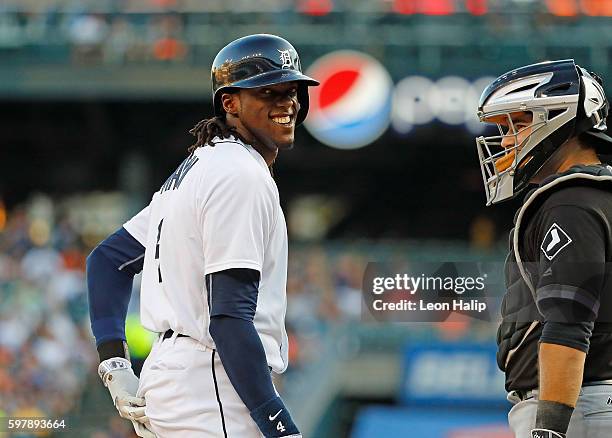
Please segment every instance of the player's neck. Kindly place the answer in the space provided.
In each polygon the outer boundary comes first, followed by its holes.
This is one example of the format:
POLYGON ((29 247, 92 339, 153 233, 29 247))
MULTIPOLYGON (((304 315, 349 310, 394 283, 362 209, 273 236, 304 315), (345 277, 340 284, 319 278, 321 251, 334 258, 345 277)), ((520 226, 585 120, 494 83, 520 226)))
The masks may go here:
POLYGON ((278 149, 275 144, 265 145, 253 136, 250 137, 243 135, 243 137, 248 143, 251 146, 263 157, 268 167, 271 167, 275 160, 278 154, 278 149))
POLYGON ((278 147, 270 139, 265 143, 266 138, 263 135, 263 141, 256 137, 254 133, 243 125, 239 119, 228 115, 227 120, 228 126, 235 128, 242 138, 262 156, 269 167, 273 164, 278 154, 278 147))
POLYGON ((601 163, 594 149, 584 145, 576 138, 572 138, 562 146, 559 150, 551 159, 535 176, 530 182, 538 184, 546 178, 551 175, 564 172, 568 170, 573 166, 582 165, 592 165, 601 163))
POLYGON ((574 148, 570 150, 570 151, 561 163, 558 168, 557 173, 561 173, 566 171, 573 166, 580 165, 592 165, 601 163, 594 149, 589 147, 583 146, 579 144, 574 148))
POLYGON ((255 150, 262 155, 268 166, 269 167, 271 167, 275 160, 278 154, 278 149, 277 149, 273 151, 267 148, 259 143, 256 143, 256 145, 251 144, 255 150))

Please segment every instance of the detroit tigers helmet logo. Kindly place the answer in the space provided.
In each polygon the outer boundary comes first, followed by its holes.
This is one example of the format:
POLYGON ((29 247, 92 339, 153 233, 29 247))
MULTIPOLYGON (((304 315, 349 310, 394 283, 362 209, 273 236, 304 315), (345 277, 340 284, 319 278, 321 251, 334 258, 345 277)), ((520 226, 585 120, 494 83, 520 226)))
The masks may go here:
POLYGON ((290 50, 279 50, 277 49, 280 55, 280 60, 282 65, 281 69, 295 69, 295 68, 291 54, 290 50))

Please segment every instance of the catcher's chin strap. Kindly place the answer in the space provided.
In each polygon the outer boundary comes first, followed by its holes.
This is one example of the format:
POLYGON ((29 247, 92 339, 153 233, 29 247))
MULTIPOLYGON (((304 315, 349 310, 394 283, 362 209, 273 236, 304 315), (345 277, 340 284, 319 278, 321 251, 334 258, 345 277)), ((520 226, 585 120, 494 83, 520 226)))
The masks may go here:
POLYGON ((117 358, 117 357, 126 359, 130 362, 130 358, 128 345, 125 341, 121 340, 113 340, 101 343, 97 347, 98 354, 101 362, 111 358, 117 358))
POLYGON ((577 136, 586 132, 593 129, 593 132, 602 132, 592 128, 597 122, 594 115, 588 118, 585 114, 582 119, 576 122, 571 137, 577 136))

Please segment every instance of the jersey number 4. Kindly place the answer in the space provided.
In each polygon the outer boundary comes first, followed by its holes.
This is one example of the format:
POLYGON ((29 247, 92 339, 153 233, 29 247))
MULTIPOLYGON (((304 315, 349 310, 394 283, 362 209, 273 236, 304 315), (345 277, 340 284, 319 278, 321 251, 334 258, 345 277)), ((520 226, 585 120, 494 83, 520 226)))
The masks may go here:
POLYGON ((163 220, 162 218, 158 226, 158 230, 156 242, 155 257, 156 260, 158 260, 158 280, 160 284, 162 282, 162 278, 160 264, 159 260, 160 248, 160 240, 163 223, 164 218, 163 220))

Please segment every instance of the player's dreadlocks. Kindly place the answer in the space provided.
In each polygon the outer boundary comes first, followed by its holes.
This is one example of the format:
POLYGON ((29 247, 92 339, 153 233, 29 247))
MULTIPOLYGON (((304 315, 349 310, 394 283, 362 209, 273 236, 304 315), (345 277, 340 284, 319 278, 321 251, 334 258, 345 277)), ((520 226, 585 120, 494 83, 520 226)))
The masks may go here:
POLYGON ((236 128, 227 125, 224 117, 217 116, 212 118, 199 121, 189 132, 191 134, 197 139, 195 143, 188 148, 188 153, 193 153, 198 147, 202 147, 207 145, 214 146, 212 141, 215 137, 226 138, 233 136, 245 143, 249 143, 237 132, 236 128))
MULTIPOLYGON (((215 116, 215 117, 208 119, 204 119, 198 122, 189 132, 191 134, 197 139, 195 143, 188 148, 189 154, 193 154, 196 149, 207 145, 214 146, 212 141, 215 137, 226 138, 233 136, 246 144, 250 143, 237 132, 236 128, 227 125, 224 117, 215 116)), ((271 173, 273 177, 274 175, 271 164, 269 167, 271 173)))

